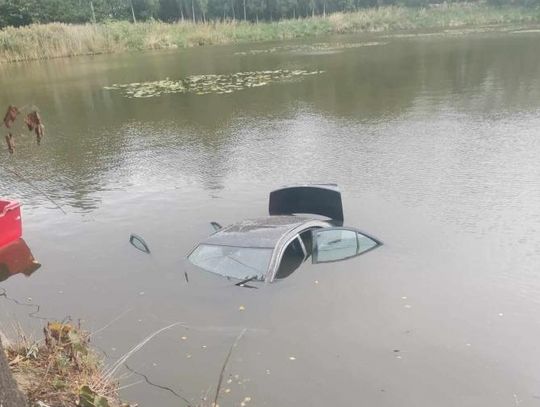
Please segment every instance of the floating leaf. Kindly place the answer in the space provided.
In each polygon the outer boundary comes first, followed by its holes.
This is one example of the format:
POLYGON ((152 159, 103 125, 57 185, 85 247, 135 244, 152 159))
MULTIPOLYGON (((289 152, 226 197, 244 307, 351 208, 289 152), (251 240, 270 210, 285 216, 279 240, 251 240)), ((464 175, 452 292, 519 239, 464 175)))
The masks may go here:
POLYGON ((239 72, 231 74, 221 74, 195 75, 175 81, 169 79, 140 83, 120 84, 104 87, 107 90, 120 90, 126 98, 143 98, 160 96, 164 94, 185 93, 190 93, 198 95, 215 94, 227 94, 248 88, 265 86, 273 82, 295 79, 310 75, 320 74, 324 71, 289 70, 283 69, 268 71, 259 71, 239 72))

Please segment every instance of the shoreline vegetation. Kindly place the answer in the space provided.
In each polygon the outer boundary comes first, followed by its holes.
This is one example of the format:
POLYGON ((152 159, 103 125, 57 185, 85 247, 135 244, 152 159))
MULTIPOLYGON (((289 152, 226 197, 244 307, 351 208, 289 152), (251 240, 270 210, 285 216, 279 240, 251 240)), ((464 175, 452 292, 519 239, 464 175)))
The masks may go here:
POLYGON ((340 12, 327 15, 258 23, 236 20, 197 22, 182 21, 174 23, 151 21, 132 23, 125 21, 118 21, 79 25, 62 23, 34 24, 18 27, 6 27, 0 30, 0 64, 12 62, 122 52, 164 49, 186 48, 197 46, 283 40, 314 37, 321 35, 455 29, 534 24, 540 22, 540 9, 515 6, 495 6, 473 3, 454 3, 418 8, 412 8, 400 6, 387 6, 376 8, 368 8, 353 12, 340 12))
MULTIPOLYGON (((229 392, 222 385, 231 355, 246 332, 247 328, 241 330, 229 348, 220 370, 215 392, 211 397, 209 387, 205 396, 197 400, 190 400, 168 387, 151 382, 146 375, 131 368, 125 362, 158 335, 174 327, 187 327, 180 322, 172 323, 153 332, 112 363, 106 364, 104 351, 99 352, 90 343, 91 336, 106 328, 111 324, 93 332, 87 332, 78 325, 67 322, 48 322, 43 329, 43 338, 38 340, 28 338, 22 331, 20 327, 16 328, 16 341, 10 341, 0 332, 0 372, 0 384, 8 383, 9 389, 0 388, 0 406, 7 401, 9 406, 50 407, 137 407, 138 404, 129 403, 120 398, 120 390, 143 383, 172 393, 189 407, 219 407, 219 397, 229 392), (143 378, 120 386, 120 380, 125 381, 134 375, 143 378)), ((242 406, 252 398, 246 396, 242 406)))
POLYGON ((32 341, 19 331, 17 343, 4 343, 4 349, 9 367, 19 388, 25 396, 30 406, 73 406, 77 405, 81 407, 131 407, 121 401, 118 395, 119 389, 118 381, 106 375, 101 357, 89 346, 90 334, 73 325, 55 322, 48 323, 44 330, 44 339, 37 341, 32 341))

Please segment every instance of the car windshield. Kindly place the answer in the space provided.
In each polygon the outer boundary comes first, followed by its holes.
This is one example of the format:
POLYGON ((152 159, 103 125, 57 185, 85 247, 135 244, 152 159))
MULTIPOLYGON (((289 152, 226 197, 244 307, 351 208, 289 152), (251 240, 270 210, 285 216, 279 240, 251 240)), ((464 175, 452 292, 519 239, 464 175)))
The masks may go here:
POLYGON ((208 271, 241 280, 249 278, 253 278, 259 280, 264 280, 269 264, 273 249, 269 248, 254 248, 216 245, 201 244, 190 254, 189 259, 192 263, 208 271))

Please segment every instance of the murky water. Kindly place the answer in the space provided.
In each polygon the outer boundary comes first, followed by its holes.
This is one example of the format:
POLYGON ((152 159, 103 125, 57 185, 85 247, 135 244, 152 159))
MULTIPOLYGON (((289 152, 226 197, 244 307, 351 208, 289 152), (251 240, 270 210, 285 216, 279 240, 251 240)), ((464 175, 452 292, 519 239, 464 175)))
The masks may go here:
MULTIPOLYGON (((27 132, 17 138, 17 151, 11 158, 5 150, 0 159, 0 194, 24 201, 24 239, 43 266, 27 278, 20 273, 0 283, 12 298, 41 306, 32 319, 26 315, 36 307, 18 306, 0 297, 0 329, 9 332, 15 320, 38 336, 45 317, 82 319, 86 328, 98 331, 92 340, 113 360, 158 329, 174 322, 183 322, 152 340, 127 362, 130 367, 196 403, 206 393, 212 399, 225 356, 238 334, 247 327, 228 365, 219 405, 239 405, 278 406, 372 405, 377 406, 540 406, 540 274, 540 32, 456 36, 382 37, 345 37, 317 39, 318 46, 301 43, 209 47, 183 51, 89 57, 1 67, 0 105, 38 105, 46 124, 46 137, 39 147, 27 132), (334 181, 342 188, 346 223, 367 231, 386 243, 382 248, 346 262, 327 265, 304 265, 286 280, 257 290, 245 289, 195 269, 184 258, 191 248, 211 231, 208 221, 230 222, 266 214, 268 192, 284 183, 334 181), (136 99, 103 88, 116 84, 265 70, 305 70, 325 73, 280 81, 227 94, 179 93, 136 99), (149 256, 135 250, 128 242, 130 233, 144 236, 153 253, 149 256), (67 214, 11 172, 18 173, 63 207, 67 214), (363 42, 380 42, 370 46, 357 46, 363 42)), ((175 406, 186 404, 171 392, 149 385, 138 375, 123 378, 124 396, 143 405, 175 406)))

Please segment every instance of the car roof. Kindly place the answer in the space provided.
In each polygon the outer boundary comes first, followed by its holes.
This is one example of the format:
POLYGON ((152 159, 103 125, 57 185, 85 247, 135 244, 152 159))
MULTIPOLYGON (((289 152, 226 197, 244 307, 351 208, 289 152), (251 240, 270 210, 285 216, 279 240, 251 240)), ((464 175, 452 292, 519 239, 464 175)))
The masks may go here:
POLYGON ((243 220, 219 230, 208 238, 201 242, 201 244, 208 244, 241 247, 264 248, 274 248, 282 237, 286 234, 304 225, 308 228, 314 223, 313 227, 321 227, 322 222, 329 226, 328 222, 315 220, 307 217, 290 215, 279 215, 260 218, 243 220))

